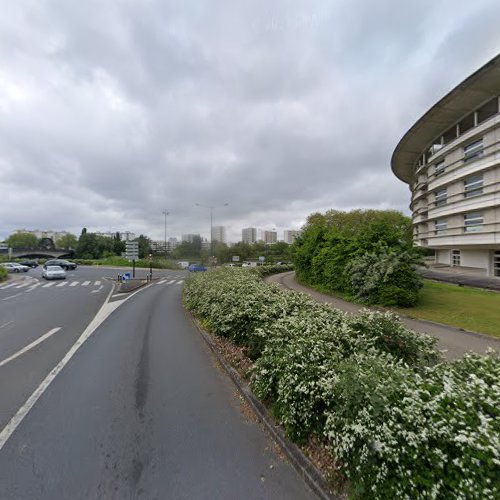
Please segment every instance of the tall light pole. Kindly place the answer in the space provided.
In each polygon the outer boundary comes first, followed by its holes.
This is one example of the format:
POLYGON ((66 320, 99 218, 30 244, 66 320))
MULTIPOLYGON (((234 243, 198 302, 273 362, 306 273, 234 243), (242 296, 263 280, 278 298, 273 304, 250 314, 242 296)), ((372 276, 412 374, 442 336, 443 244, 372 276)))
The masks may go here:
POLYGON ((167 217, 169 214, 169 212, 167 210, 163 210, 164 220, 164 241, 165 255, 166 257, 168 253, 167 248, 167 217))
POLYGON ((206 206, 198 203, 194 204, 199 207, 206 208, 210 209, 210 251, 212 259, 213 257, 213 211, 214 209, 224 207, 229 205, 229 203, 224 203, 223 205, 215 206, 206 206))

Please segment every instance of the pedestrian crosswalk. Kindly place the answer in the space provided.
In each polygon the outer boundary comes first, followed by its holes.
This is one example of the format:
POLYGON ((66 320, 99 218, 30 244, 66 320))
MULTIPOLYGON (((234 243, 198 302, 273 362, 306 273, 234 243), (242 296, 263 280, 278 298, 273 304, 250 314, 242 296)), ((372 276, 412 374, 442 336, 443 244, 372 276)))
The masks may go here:
MULTIPOLYGON (((0 290, 21 290, 21 292, 30 292, 36 289, 45 289, 49 288, 61 290, 60 289, 82 287, 93 288, 98 287, 102 288, 102 280, 86 280, 82 281, 78 280, 47 281, 34 278, 22 281, 8 282, 9 283, 0 284, 0 290)), ((167 286, 174 285, 183 285, 185 276, 179 275, 163 276, 157 281, 152 282, 156 285, 163 285, 167 286)))

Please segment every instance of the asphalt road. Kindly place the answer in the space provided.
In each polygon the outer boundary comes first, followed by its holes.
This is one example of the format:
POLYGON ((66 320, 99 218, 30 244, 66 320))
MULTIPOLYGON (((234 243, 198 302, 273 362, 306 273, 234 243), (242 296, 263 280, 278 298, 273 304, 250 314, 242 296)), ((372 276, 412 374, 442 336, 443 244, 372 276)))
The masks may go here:
POLYGON ((111 283, 102 279, 108 270, 80 267, 64 286, 7 288, 0 290, 0 499, 139 499, 244 499, 315 498, 313 494, 291 466, 282 459, 273 441, 251 416, 227 376, 219 370, 211 353, 183 310, 181 300, 183 272, 161 272, 162 279, 127 297, 112 295, 111 283), (35 347, 2 365, 4 361, 55 328, 61 328, 35 347), (70 287, 71 280, 80 283, 70 287))

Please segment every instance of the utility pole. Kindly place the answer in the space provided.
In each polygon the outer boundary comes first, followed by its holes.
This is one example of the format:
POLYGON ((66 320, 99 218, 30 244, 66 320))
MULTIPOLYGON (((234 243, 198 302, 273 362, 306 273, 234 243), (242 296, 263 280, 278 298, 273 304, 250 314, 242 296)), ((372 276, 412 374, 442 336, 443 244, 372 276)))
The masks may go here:
POLYGON ((164 242, 165 256, 169 255, 168 254, 167 239, 167 217, 169 214, 169 213, 166 209, 162 212, 164 216, 164 242))

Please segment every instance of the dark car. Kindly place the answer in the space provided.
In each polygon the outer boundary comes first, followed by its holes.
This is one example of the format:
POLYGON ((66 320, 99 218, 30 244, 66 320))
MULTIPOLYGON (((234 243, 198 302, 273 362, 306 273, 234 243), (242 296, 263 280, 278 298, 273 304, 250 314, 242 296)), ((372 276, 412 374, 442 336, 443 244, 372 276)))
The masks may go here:
POLYGON ((63 259, 52 259, 47 261, 46 261, 43 267, 46 269, 48 265, 49 266, 59 266, 65 270, 73 270, 77 268, 77 264, 63 259))
POLYGON ((189 264, 188 271, 191 272, 202 272, 207 271, 207 268, 205 266, 197 264, 191 264, 190 266, 189 264))
POLYGON ((38 263, 34 260, 23 260, 25 261, 20 261, 19 264, 30 267, 30 268, 34 268, 38 267, 38 263))

